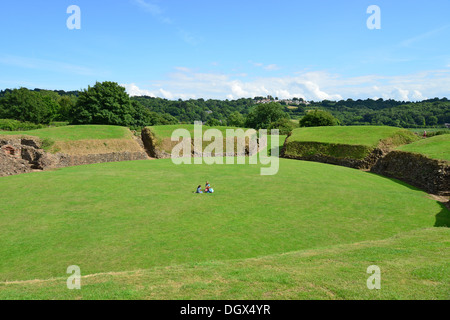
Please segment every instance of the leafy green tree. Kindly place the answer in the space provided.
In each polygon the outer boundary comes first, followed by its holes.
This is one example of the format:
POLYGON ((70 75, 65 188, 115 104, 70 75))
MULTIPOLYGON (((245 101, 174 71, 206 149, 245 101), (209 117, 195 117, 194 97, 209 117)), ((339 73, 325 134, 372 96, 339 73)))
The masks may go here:
POLYGON ((232 113, 228 116, 227 122, 229 126, 239 127, 243 127, 245 122, 245 118, 244 117, 240 112, 236 111, 232 113))
POLYGON ((310 127, 331 126, 335 126, 339 125, 339 121, 331 114, 328 112, 321 110, 315 110, 310 112, 309 112, 301 119, 299 123, 301 127, 310 127))
POLYGON ((210 118, 206 123, 207 126, 216 127, 216 126, 220 126, 223 124, 220 121, 214 118, 210 118))
POLYGON ((56 120, 63 121, 68 121, 70 116, 71 110, 75 107, 77 99, 74 95, 66 95, 64 96, 59 96, 57 102, 59 106, 58 116, 56 120))
POLYGON ((284 112, 282 107, 280 104, 273 102, 270 103, 257 105, 248 115, 245 122, 245 126, 249 128, 253 128, 257 130, 262 129, 267 129, 271 123, 276 121, 282 118, 288 118, 288 115, 284 112))
POLYGON ((15 89, 5 94, 0 100, 0 118, 5 118, 17 120, 24 122, 31 122, 37 124, 48 124, 56 118, 58 114, 59 106, 50 96, 42 94, 38 92, 31 91, 25 88, 21 88, 19 89, 15 89))
POLYGON ((282 135, 287 135, 294 129, 294 125, 290 119, 284 118, 282 118, 278 120, 274 122, 273 122, 269 125, 268 130, 277 129, 279 130, 279 134, 282 135))
POLYGON ((125 88, 120 86, 114 82, 97 82, 94 86, 90 86, 86 89, 79 93, 79 97, 75 106, 71 111, 70 115, 73 124, 96 124, 113 125, 130 126, 135 125, 134 117, 136 116, 136 104, 132 104, 129 95, 126 93, 125 88))
POLYGON ((432 126, 434 126, 438 124, 438 118, 435 116, 432 116, 428 117, 428 118, 426 122, 427 122, 427 125, 432 126))

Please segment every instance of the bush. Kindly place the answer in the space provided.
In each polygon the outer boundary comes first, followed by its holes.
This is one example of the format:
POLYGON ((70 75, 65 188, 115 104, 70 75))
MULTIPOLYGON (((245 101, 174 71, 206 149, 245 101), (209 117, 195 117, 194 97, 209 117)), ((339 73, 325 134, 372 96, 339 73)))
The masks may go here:
POLYGON ((427 131, 427 135, 428 139, 430 137, 442 135, 446 134, 450 134, 450 130, 449 129, 445 129, 443 130, 428 132, 427 131))
POLYGON ((252 128, 257 130, 262 129, 267 129, 271 123, 275 122, 283 118, 289 118, 289 116, 284 112, 282 107, 280 104, 272 102, 267 104, 260 104, 255 107, 248 115, 245 121, 245 126, 248 128, 252 128))
POLYGON ((245 122, 245 118, 244 117, 240 112, 236 111, 229 115, 228 120, 227 122, 229 126, 236 127, 243 127, 245 122))
POLYGON ((282 118, 278 120, 274 122, 273 122, 269 125, 268 130, 277 129, 279 130, 279 134, 282 135, 288 135, 294 128, 294 124, 289 119, 285 118, 282 118))
POLYGON ((210 118, 206 123, 207 126, 214 127, 221 126, 222 124, 222 122, 214 118, 210 118))
POLYGON ((22 122, 17 120, 7 119, 0 119, 0 130, 9 131, 26 131, 44 128, 45 126, 40 124, 36 124, 29 122, 22 122))
POLYGON ((313 111, 308 113, 299 121, 300 127, 310 127, 331 126, 335 126, 339 125, 339 121, 331 114, 328 112, 320 110, 315 110, 313 111))

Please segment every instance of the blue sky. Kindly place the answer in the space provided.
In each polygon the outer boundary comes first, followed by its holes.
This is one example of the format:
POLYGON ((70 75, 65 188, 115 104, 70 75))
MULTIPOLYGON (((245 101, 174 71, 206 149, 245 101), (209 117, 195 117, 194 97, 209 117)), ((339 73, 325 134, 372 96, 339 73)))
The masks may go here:
POLYGON ((0 14, 0 27, 2 34, 0 57, 0 88, 14 88, 19 87, 73 90, 85 88, 97 81, 114 81, 126 87, 131 96, 143 94, 173 99, 204 98, 232 99, 268 95, 286 98, 295 96, 313 100, 351 98, 392 98, 402 100, 421 100, 427 98, 450 96, 450 0, 409 1, 405 0, 320 0, 310 1, 264 0, 228 1, 168 0, 77 0, 2 0, 0 14), (370 15, 366 12, 369 5, 377 5, 381 10, 381 30, 368 30, 366 23, 370 15), (77 5, 81 10, 81 30, 68 30, 66 20, 71 16, 66 12, 69 5, 77 5))

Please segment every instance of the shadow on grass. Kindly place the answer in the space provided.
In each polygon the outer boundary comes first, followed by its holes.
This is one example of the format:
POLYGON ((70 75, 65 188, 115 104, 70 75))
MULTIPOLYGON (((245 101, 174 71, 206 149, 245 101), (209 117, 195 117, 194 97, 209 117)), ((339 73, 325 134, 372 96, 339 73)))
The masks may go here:
MULTIPOLYGON (((450 211, 445 204, 439 201, 436 201, 440 206, 442 209, 436 216, 436 223, 435 221, 434 227, 445 227, 450 228, 450 211)), ((370 172, 366 172, 374 175, 384 178, 401 185, 410 189, 410 190, 419 191, 427 193, 427 192, 421 189, 411 185, 407 183, 397 179, 388 177, 374 173, 370 172)))
POLYGON ((436 221, 434 227, 445 227, 449 228, 450 226, 450 211, 446 206, 444 203, 438 203, 440 204, 442 208, 441 212, 436 215, 436 221))
POLYGON ((417 191, 427 192, 406 182, 402 181, 398 179, 387 176, 382 175, 368 171, 366 172, 369 174, 371 174, 376 176, 379 177, 390 180, 391 181, 401 185, 410 189, 410 190, 417 191))

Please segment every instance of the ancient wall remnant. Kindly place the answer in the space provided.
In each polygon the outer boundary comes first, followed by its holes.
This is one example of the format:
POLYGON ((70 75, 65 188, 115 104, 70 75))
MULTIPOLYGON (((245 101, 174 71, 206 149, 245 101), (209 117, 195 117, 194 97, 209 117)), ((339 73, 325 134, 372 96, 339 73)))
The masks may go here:
POLYGON ((444 195, 450 195, 450 166, 448 162, 439 160, 431 159, 423 155, 400 151, 392 151, 376 163, 370 171, 381 175, 398 179, 430 193, 444 195))
POLYGON ((103 153, 96 153, 73 155, 62 153, 51 154, 41 149, 42 143, 39 138, 10 136, 10 137, 0 137, 0 176, 6 176, 30 172, 34 170, 44 170, 64 167, 91 164, 96 163, 115 162, 137 160, 144 160, 149 158, 144 150, 138 151, 126 151, 103 153))

